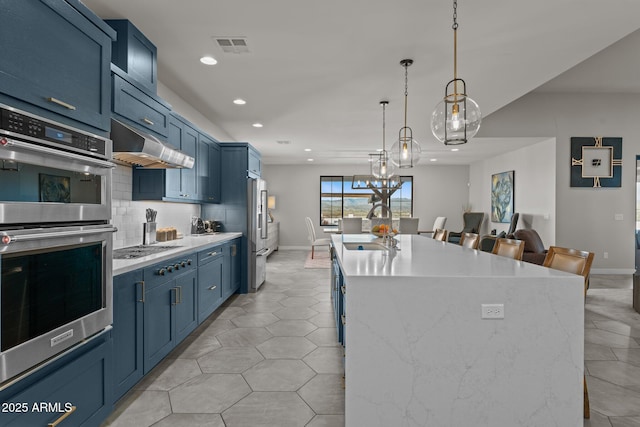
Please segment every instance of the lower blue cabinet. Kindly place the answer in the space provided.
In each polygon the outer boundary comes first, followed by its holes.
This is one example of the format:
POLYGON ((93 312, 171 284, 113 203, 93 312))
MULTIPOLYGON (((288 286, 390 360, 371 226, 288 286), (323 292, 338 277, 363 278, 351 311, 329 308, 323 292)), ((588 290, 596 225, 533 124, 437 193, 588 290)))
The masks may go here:
POLYGON ((178 291, 178 302, 175 306, 175 314, 176 322, 175 326, 176 332, 176 338, 178 343, 188 336, 198 325, 197 298, 198 289, 197 284, 197 274, 195 270, 177 277, 175 285, 178 291))
POLYGON ((223 263, 224 259, 222 246, 215 247, 198 253, 198 319, 199 323, 205 320, 223 302, 223 263))
POLYGON ((119 399, 135 384, 141 379, 144 373, 143 364, 142 340, 143 334, 143 274, 143 270, 137 270, 114 277, 113 292, 113 341, 115 350, 114 355, 114 400, 119 399))
POLYGON ((112 376, 111 368, 112 340, 108 332, 91 340, 49 366, 43 368, 26 379, 2 391, 0 398, 3 406, 0 415, 0 425, 15 427, 57 425, 55 423, 65 417, 60 425, 65 427, 84 426, 99 426, 112 410, 111 382, 112 376))

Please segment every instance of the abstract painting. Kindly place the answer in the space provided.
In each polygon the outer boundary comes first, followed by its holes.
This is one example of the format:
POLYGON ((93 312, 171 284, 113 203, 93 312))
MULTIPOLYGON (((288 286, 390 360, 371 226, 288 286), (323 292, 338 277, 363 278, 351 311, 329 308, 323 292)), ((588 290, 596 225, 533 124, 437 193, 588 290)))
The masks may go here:
POLYGON ((45 174, 39 173, 39 182, 40 202, 49 202, 70 203, 70 178, 68 177, 45 174))
POLYGON ((514 171, 508 171, 492 175, 491 184, 491 222, 510 223, 514 212, 514 171))

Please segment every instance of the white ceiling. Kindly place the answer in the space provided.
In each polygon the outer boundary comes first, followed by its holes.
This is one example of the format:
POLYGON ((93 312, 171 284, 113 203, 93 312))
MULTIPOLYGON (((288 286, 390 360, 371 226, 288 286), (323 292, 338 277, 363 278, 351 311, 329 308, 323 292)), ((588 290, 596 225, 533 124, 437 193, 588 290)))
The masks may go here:
MULTIPOLYGON (((379 100, 388 99, 386 144, 390 147, 403 123, 404 71, 398 62, 406 57, 416 61, 409 69, 409 90, 408 123, 423 148, 422 165, 433 157, 443 164, 462 164, 506 150, 505 141, 477 137, 454 154, 435 140, 429 126, 431 112, 444 95, 444 86, 453 76, 452 1, 425 0, 326 0, 322 1, 300 0, 82 0, 102 18, 128 18, 158 47, 160 80, 236 140, 251 142, 262 154, 266 164, 305 164, 310 156, 316 164, 367 163, 367 154, 382 146, 382 115, 379 100), (250 54, 226 54, 215 44, 214 36, 246 36, 250 54), (205 54, 214 56, 219 64, 207 68, 198 61, 205 54), (239 107, 231 102, 240 96, 248 103, 239 107), (252 128, 254 122, 264 123, 263 129, 252 128)), ((610 55, 606 51, 545 85, 549 81, 639 28, 640 2, 629 0, 504 0, 460 1, 458 5, 458 75, 466 80, 468 94, 479 103, 484 117, 536 88, 547 91, 629 91, 628 82, 639 88, 640 57, 632 47, 640 45, 640 33, 621 41, 610 55)), ((529 138, 508 142, 511 150, 540 140, 529 138)))

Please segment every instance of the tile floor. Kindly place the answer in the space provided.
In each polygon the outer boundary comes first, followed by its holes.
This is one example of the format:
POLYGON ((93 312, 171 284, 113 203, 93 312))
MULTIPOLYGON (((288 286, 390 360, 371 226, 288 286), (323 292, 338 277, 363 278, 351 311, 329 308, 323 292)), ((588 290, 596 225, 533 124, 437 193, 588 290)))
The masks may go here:
MULTIPOLYGON (((113 413, 103 426, 172 427, 229 427, 344 426, 344 391, 342 387, 342 352, 336 341, 329 291, 330 269, 303 269, 306 251, 279 251, 269 257, 268 280, 257 294, 239 295, 232 298, 177 348, 117 404, 113 413)), ((640 315, 632 309, 632 281, 630 276, 593 276, 586 303, 585 324, 585 369, 589 389, 592 418, 584 422, 584 427, 640 427, 640 315)))

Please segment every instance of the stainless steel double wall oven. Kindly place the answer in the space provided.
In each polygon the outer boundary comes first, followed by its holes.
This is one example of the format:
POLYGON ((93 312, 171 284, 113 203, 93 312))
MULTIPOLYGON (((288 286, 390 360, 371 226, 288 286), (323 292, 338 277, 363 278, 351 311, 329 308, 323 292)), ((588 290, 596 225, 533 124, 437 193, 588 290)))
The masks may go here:
POLYGON ((112 234, 116 229, 110 224, 111 212, 112 149, 110 140, 0 104, 0 385, 43 363, 68 349, 109 328, 112 322, 112 234))

